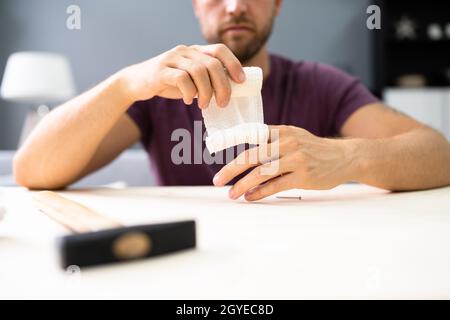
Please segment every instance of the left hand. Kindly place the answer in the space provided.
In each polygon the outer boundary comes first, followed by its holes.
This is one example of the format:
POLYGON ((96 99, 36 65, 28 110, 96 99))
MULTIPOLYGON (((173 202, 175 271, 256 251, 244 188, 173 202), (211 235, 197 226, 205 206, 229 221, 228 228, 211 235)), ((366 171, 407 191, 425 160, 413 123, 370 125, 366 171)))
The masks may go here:
POLYGON ((229 192, 230 198, 235 200, 244 194, 247 201, 255 201, 285 190, 297 188, 306 189, 330 189, 338 185, 356 178, 353 140, 320 138, 301 128, 290 126, 270 126, 271 137, 268 144, 246 150, 240 154, 232 161, 222 168, 215 176, 213 182, 217 186, 224 186, 235 177, 250 168, 255 168, 233 185, 229 192))

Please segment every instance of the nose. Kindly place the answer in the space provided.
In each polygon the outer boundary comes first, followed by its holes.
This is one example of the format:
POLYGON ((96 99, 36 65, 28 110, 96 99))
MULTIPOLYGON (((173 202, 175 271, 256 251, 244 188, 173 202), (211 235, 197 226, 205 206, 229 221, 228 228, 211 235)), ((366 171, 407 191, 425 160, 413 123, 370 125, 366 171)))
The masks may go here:
POLYGON ((235 16, 239 16, 247 10, 247 0, 226 0, 226 7, 227 13, 235 16))

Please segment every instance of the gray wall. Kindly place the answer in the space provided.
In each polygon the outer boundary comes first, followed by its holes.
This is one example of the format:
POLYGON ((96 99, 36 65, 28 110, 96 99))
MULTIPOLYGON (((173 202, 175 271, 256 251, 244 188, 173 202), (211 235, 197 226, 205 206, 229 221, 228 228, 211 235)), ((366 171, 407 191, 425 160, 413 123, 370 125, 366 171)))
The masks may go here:
MULTIPOLYGON (((203 42, 196 20, 191 8, 191 1, 186 0, 0 0, 0 74, 2 74, 7 57, 13 52, 25 50, 53 51, 65 54, 71 61, 78 90, 83 91, 123 66, 149 58, 180 43, 190 44, 203 42), (71 31, 65 28, 66 9, 69 4, 78 4, 82 9, 82 28, 78 31, 71 31)), ((271 51, 296 59, 308 59, 333 64, 361 77, 364 83, 371 86, 370 59, 370 35, 365 26, 367 1, 355 0, 285 0, 283 11, 277 22, 270 44, 271 51)), ((14 104, 0 100, 0 149, 14 149, 17 143, 24 115, 27 109, 26 105, 14 104)))

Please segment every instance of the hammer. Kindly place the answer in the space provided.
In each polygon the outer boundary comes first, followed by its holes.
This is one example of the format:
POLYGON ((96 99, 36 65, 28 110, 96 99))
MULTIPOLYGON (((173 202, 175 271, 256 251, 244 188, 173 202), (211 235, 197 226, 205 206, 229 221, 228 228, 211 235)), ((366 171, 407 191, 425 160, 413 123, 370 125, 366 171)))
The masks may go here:
POLYGON ((43 191, 35 194, 33 198, 33 204, 42 212, 71 231, 72 235, 64 236, 59 239, 59 245, 61 256, 61 265, 65 270, 70 266, 86 267, 117 262, 121 262, 146 258, 190 248, 194 248, 196 244, 195 221, 184 221, 169 223, 142 225, 126 227, 111 218, 102 215, 81 204, 63 197, 56 193, 49 191, 43 191))

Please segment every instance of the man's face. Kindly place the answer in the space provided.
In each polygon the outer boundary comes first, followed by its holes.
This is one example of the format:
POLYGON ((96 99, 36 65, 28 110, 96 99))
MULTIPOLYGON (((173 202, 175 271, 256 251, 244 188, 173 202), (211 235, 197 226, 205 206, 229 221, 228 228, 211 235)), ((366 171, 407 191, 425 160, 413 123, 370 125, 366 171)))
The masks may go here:
POLYGON ((267 41, 271 33, 275 17, 278 15, 281 6, 282 0, 193 0, 194 9, 199 21, 202 32, 206 40, 210 43, 222 43, 228 46, 231 50, 242 63, 246 62, 261 50, 267 41))

